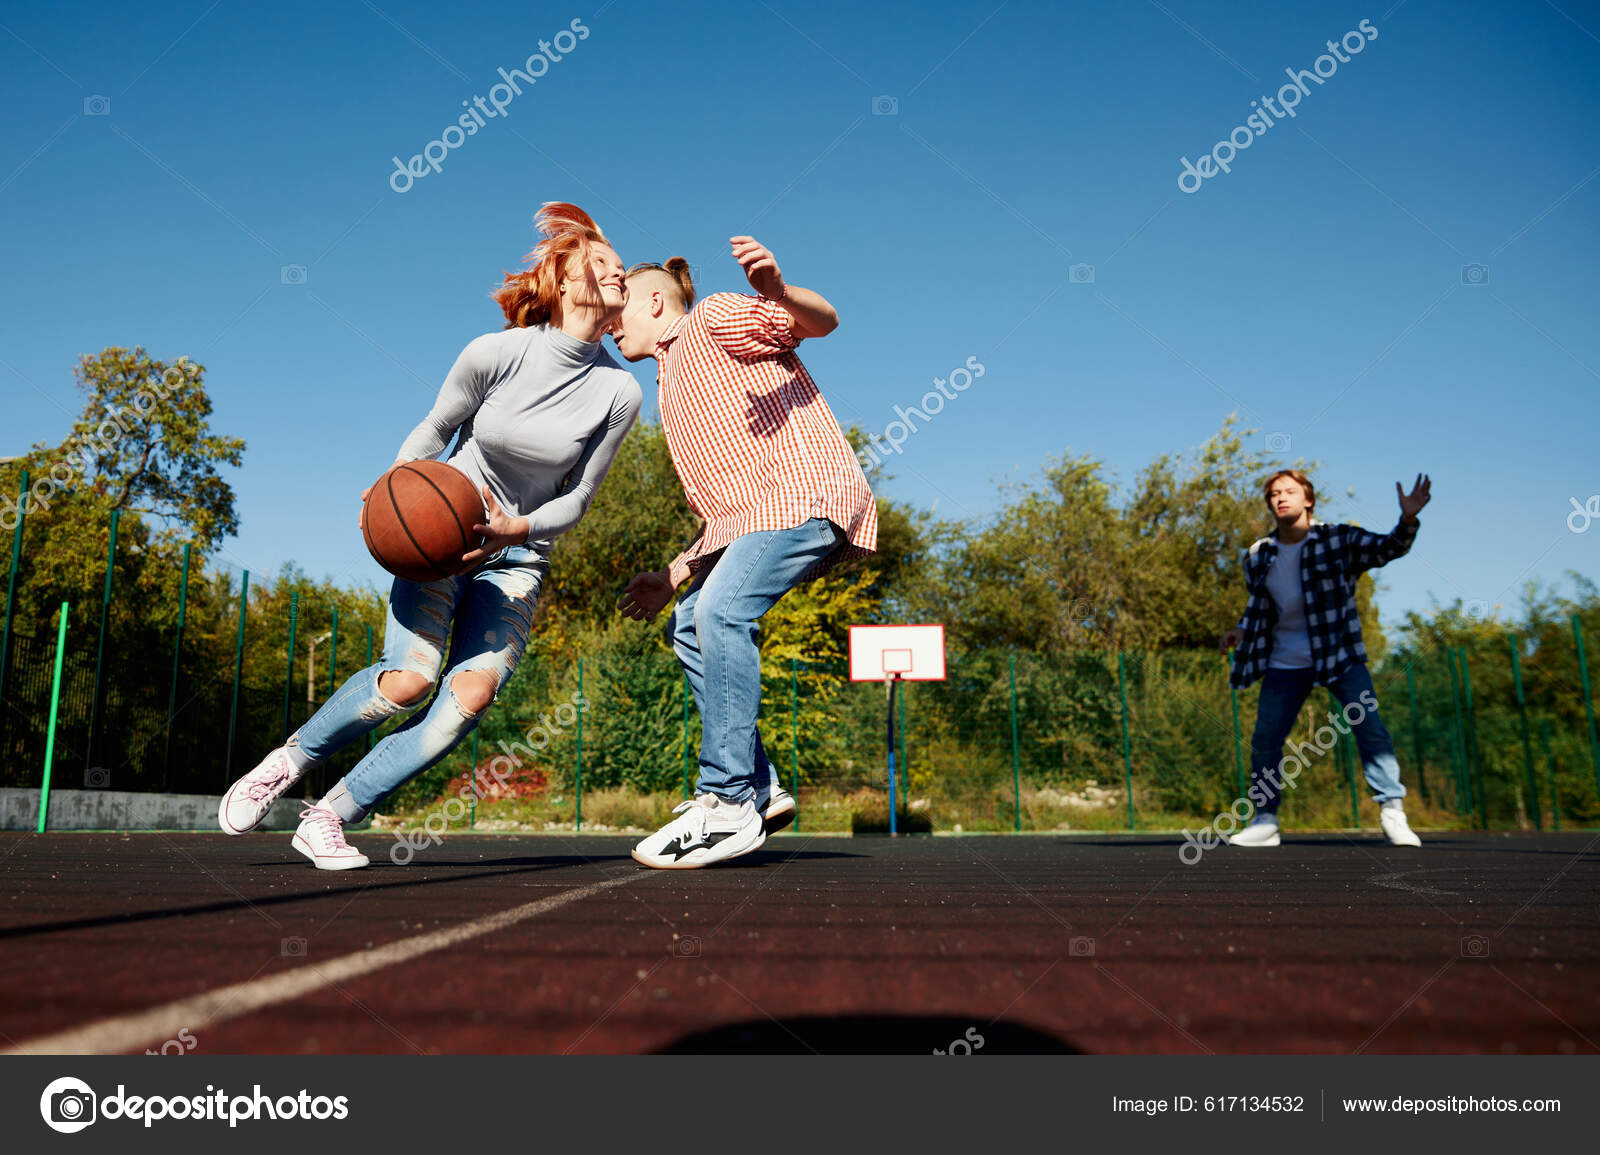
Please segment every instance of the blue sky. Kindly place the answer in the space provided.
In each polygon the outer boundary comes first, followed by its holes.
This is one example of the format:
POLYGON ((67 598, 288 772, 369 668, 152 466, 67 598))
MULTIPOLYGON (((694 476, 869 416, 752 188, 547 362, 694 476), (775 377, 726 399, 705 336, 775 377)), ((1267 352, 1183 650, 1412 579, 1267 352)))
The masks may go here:
MULTIPOLYGON (((628 262, 682 253, 699 267, 703 292, 743 287, 725 238, 751 232, 774 249, 788 279, 828 295, 843 325, 803 354, 840 420, 880 430, 970 356, 987 371, 893 457, 885 493, 946 516, 979 516, 997 507, 997 483, 1032 475, 1050 454, 1093 453, 1125 484, 1155 455, 1198 447, 1236 410, 1260 441, 1322 463, 1316 479, 1339 517, 1386 527, 1396 515, 1393 481, 1430 471, 1436 495, 1413 554, 1383 573, 1385 617, 1455 599, 1515 609, 1523 581, 1600 573, 1600 531, 1571 533, 1566 517, 1600 490, 1595 443, 1600 327, 1593 322, 1600 261, 1599 8, 1573 3, 1258 4, 1135 0, 1092 5, 780 3, 531 5, 328 2, 261 5, 190 3, 9 8, 0 23, 0 92, 5 98, 0 218, 8 276, 0 280, 0 455, 61 437, 80 405, 70 374, 77 357, 117 343, 205 363, 219 430, 248 438, 245 467, 232 475, 243 525, 221 560, 263 575, 292 559, 317 576, 382 583, 353 526, 358 492, 387 465, 464 343, 502 323, 487 293, 530 247, 537 204, 567 198, 591 210, 628 262), (1344 62, 1192 195, 1179 190, 1180 158, 1196 160, 1365 18, 1378 34, 1344 62), (402 194, 389 175, 534 54, 543 39, 560 57, 402 194)), ((654 412, 653 363, 635 366, 654 412)))

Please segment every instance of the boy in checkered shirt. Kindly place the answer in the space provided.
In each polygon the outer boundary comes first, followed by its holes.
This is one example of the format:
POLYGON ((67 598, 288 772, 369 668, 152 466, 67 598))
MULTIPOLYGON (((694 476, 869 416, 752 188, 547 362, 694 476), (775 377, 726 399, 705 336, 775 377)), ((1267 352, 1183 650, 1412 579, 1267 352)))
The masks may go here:
POLYGON ((1362 573, 1408 553, 1419 526, 1417 515, 1430 499, 1431 481, 1419 474, 1410 495, 1395 483, 1402 516, 1392 533, 1381 536, 1347 524, 1329 526, 1314 519, 1315 490, 1309 479, 1298 470, 1279 470, 1266 479, 1264 497, 1277 522, 1276 532, 1253 543, 1243 564, 1249 598, 1242 621, 1222 637, 1222 647, 1236 649, 1230 683, 1240 689, 1260 678, 1262 684, 1252 745, 1252 782, 1248 795, 1256 810, 1250 825, 1229 840, 1232 845, 1268 847, 1281 844, 1276 812, 1283 792, 1315 757, 1331 746, 1314 741, 1324 730, 1353 733, 1386 837, 1394 845, 1421 846, 1407 822, 1394 744, 1382 721, 1366 659, 1355 598, 1356 583, 1362 573), (1330 688, 1343 709, 1286 758, 1282 750, 1306 698, 1318 683, 1330 688))

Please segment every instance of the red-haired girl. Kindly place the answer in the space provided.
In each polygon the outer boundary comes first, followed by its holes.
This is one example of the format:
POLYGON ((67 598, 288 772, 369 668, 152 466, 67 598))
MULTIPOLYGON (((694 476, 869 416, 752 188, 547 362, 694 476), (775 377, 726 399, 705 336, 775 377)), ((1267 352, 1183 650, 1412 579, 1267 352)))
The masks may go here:
POLYGON ((440 761, 476 726, 521 657, 554 540, 582 519, 640 409, 642 393, 634 378, 601 349, 600 337, 615 323, 627 299, 624 266, 591 218, 573 204, 550 203, 535 218, 543 239, 528 257, 529 269, 509 275, 494 296, 508 319, 504 330, 474 338, 457 358, 431 410, 402 444, 396 462, 435 457, 455 438, 449 461, 481 487, 487 511, 482 547, 464 556, 473 567, 456 577, 425 583, 393 582, 382 660, 353 675, 297 732, 228 790, 219 806, 219 826, 232 835, 255 828, 275 800, 312 768, 386 720, 432 698, 430 705, 382 740, 320 800, 304 810, 292 844, 321 870, 364 867, 369 859, 344 841, 343 824, 360 820, 398 786, 440 761), (456 631, 447 657, 443 649, 454 620, 456 631))

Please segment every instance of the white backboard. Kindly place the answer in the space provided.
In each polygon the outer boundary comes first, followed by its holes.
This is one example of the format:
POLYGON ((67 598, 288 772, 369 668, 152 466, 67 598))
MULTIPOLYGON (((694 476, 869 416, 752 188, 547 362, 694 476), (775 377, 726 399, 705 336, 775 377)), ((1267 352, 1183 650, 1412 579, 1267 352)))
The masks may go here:
POLYGON ((942 624, 922 625, 854 626, 849 627, 851 681, 883 681, 894 675, 905 680, 937 681, 946 679, 944 629, 942 624))

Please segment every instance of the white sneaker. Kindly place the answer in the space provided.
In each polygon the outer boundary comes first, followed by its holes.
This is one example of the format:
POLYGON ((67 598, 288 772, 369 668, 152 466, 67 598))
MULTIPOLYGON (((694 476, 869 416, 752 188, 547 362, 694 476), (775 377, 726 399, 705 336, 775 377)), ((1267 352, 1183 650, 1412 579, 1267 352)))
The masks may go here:
POLYGON ((769 835, 788 826, 795 821, 797 809, 794 797, 783 789, 776 769, 769 765, 769 776, 766 785, 757 787, 754 803, 755 808, 762 816, 764 832, 769 835))
POLYGON ((736 805, 711 794, 700 794, 694 800, 682 802, 674 810, 676 817, 657 832, 640 842, 633 850, 632 857, 643 865, 666 869, 687 869, 698 868, 745 854, 760 847, 765 839, 762 819, 752 799, 736 805))
POLYGON ((319 806, 312 806, 301 812, 301 822, 293 838, 293 847, 311 860, 319 870, 343 870, 364 867, 370 862, 367 857, 346 842, 343 832, 343 820, 333 810, 319 806))
POLYGON ((1281 844, 1279 824, 1274 820, 1253 822, 1227 840, 1230 845, 1249 847, 1276 847, 1281 844))
POLYGON ((231 835, 241 835, 253 829, 265 816, 275 801, 303 776, 304 772, 290 758, 285 747, 279 747, 268 754, 256 768, 234 783, 224 795, 219 806, 218 818, 220 829, 231 835))
POLYGON ((1410 828, 1400 799, 1391 799, 1380 806, 1380 823, 1384 833, 1390 843, 1397 846, 1421 847, 1421 840, 1410 828))

